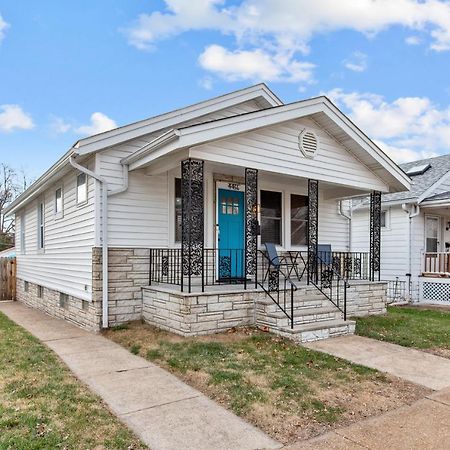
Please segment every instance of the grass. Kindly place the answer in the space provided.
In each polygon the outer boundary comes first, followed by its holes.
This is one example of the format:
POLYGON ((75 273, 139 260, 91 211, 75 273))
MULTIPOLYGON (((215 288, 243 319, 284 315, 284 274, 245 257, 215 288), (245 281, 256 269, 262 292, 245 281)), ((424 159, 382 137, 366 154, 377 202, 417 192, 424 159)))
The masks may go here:
POLYGON ((281 441, 287 443, 312 436, 332 428, 409 403, 425 395, 426 390, 362 366, 355 365, 325 354, 313 351, 284 339, 251 328, 218 335, 189 338, 183 338, 140 323, 133 323, 125 330, 109 330, 106 336, 136 353, 160 365, 281 441))
POLYGON ((106 407, 101 401, 76 379, 51 351, 28 333, 0 313, 0 449, 31 450, 46 449, 141 449, 146 448, 106 407))
POLYGON ((360 335, 409 347, 432 351, 450 357, 450 311, 445 311, 408 307, 388 307, 388 311, 386 315, 380 316, 373 316, 357 319, 356 333, 360 335))

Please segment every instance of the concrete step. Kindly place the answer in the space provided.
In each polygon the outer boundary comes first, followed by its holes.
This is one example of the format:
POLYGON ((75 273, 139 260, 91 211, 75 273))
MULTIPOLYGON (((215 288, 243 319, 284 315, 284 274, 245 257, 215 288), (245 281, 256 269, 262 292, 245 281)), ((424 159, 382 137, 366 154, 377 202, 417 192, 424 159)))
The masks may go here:
POLYGON ((300 343, 305 342, 310 342, 328 338, 346 335, 350 334, 354 334, 356 322, 351 320, 344 321, 343 319, 336 319, 331 320, 299 325, 294 325, 293 330, 289 327, 284 327, 277 330, 270 330, 276 333, 300 343))

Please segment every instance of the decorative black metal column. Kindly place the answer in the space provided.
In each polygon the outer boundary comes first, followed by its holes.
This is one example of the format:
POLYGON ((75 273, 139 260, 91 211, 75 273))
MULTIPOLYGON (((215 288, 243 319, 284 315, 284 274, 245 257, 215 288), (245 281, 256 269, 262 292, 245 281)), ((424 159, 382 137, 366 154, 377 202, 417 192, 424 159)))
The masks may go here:
POLYGON ((317 283, 318 273, 317 274, 318 236, 318 209, 319 205, 318 201, 319 183, 318 181, 309 179, 308 182, 308 231, 307 235, 308 255, 308 266, 307 271, 308 277, 307 281, 317 283))
POLYGON ((188 291, 191 292, 192 282, 192 276, 202 276, 202 292, 204 289, 204 263, 203 259, 204 253, 204 179, 203 175, 204 161, 188 159, 181 162, 181 172, 182 182, 181 187, 182 209, 182 267, 181 288, 184 289, 184 277, 187 277, 188 283, 188 291))
POLYGON ((245 171, 245 261, 244 265, 245 269, 244 278, 245 288, 247 275, 253 275, 255 279, 255 288, 257 285, 257 246, 258 224, 257 198, 258 186, 258 172, 256 169, 246 168, 245 171))
POLYGON ((381 239, 381 193, 377 191, 373 191, 370 196, 370 249, 369 272, 369 277, 371 281, 380 280, 380 261, 381 239))

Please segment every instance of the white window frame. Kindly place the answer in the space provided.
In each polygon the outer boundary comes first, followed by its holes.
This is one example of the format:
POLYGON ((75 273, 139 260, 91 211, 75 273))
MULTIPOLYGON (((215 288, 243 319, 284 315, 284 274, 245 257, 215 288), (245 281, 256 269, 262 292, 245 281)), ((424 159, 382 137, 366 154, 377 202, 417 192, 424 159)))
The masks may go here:
POLYGON ((55 188, 54 193, 54 199, 53 197, 54 203, 54 213, 55 219, 58 219, 63 217, 64 213, 64 192, 63 187, 64 186, 60 185, 55 188), (61 210, 57 212, 57 201, 56 194, 58 190, 61 190, 61 210))
POLYGON ((381 216, 384 212, 385 216, 385 222, 384 226, 382 225, 381 224, 381 217, 380 220, 380 224, 382 229, 390 230, 390 209, 382 209, 381 214, 381 216))
POLYGON ((82 172, 81 172, 77 175, 75 184, 76 194, 76 202, 77 206, 83 206, 87 204, 88 202, 88 175, 82 172), (85 176, 85 196, 86 198, 80 201, 79 196, 79 188, 78 181, 81 176, 85 176))
POLYGON ((23 211, 20 217, 20 248, 21 254, 26 254, 26 240, 25 242, 26 236, 25 228, 26 224, 26 213, 24 212, 23 211))
POLYGON ((37 246, 39 252, 43 252, 45 248, 45 203, 44 199, 38 200, 37 211, 37 246), (42 216, 41 213, 41 206, 42 208, 42 216))
MULTIPOLYGON (((264 191, 279 193, 281 194, 281 205, 280 228, 280 243, 275 246, 282 249, 285 248, 286 238, 286 234, 285 230, 286 226, 286 216, 285 218, 286 210, 285 203, 286 195, 286 191, 282 189, 270 186, 263 186, 258 189, 258 202, 259 208, 258 221, 261 228, 262 226, 262 212, 261 192, 264 191)), ((262 242, 262 228, 258 239, 260 248, 264 248, 264 244, 262 242)))

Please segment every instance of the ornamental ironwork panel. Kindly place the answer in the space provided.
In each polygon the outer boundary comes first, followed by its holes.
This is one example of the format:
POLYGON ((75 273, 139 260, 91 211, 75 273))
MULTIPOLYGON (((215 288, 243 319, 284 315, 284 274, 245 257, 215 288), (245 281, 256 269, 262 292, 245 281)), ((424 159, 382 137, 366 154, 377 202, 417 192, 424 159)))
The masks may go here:
POLYGON ((204 161, 188 159, 181 162, 181 167, 182 183, 181 188, 182 210, 182 273, 184 276, 201 275, 203 271, 204 228, 204 179, 203 177, 204 161))
POLYGON ((268 291, 271 292, 277 292, 279 289, 279 270, 271 270, 269 271, 268 284, 268 291))
POLYGON ((220 256, 219 259, 219 279, 224 279, 231 278, 231 256, 220 256))
POLYGON ((331 289, 333 280, 333 271, 330 269, 323 269, 321 275, 321 287, 324 289, 331 289))
POLYGON ((258 179, 258 173, 257 169, 245 168, 245 201, 246 205, 245 210, 245 260, 246 274, 255 276, 257 267, 257 238, 258 230, 257 201, 258 179))
POLYGON ((374 282, 376 271, 378 274, 378 279, 380 279, 380 262, 381 240, 381 193, 377 191, 371 192, 370 201, 370 271, 370 279, 374 282))
POLYGON ((317 282, 317 272, 318 240, 318 201, 319 181, 308 179, 308 231, 307 235, 308 253, 308 279, 317 282))

